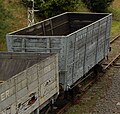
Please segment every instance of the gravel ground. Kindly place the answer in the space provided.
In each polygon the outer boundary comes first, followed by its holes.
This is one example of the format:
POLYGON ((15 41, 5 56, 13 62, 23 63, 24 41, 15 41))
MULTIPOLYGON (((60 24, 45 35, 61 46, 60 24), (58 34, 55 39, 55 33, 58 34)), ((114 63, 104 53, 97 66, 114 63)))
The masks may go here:
MULTIPOLYGON (((99 79, 97 81, 86 93, 82 98, 79 103, 72 106, 65 114, 120 114, 120 68, 111 67, 103 74, 99 74, 101 75, 99 79)), ((108 61, 104 61, 104 63, 109 63, 115 56, 116 55, 120 52, 120 40, 118 41, 117 39, 117 42, 116 42, 111 45, 112 49, 113 50, 109 53, 109 57, 108 61)), ((117 63, 120 63, 120 60, 118 60, 117 63)))
POLYGON ((80 101, 79 103, 71 107, 65 114, 120 114, 120 68, 116 68, 112 67, 104 74, 102 76, 99 80, 98 78, 97 84, 96 82, 87 92, 80 101))
POLYGON ((116 76, 115 74, 113 78, 112 79, 112 84, 108 91, 107 92, 105 96, 105 98, 101 99, 96 105, 95 110, 94 108, 93 114, 120 114, 120 71, 116 76))

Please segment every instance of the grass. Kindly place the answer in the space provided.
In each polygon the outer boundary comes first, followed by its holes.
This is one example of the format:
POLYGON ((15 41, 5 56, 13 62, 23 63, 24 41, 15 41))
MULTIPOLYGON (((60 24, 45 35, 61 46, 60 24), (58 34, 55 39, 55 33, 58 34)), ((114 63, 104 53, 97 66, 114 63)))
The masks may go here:
POLYGON ((112 23, 112 24, 111 37, 116 37, 114 36, 120 35, 120 21, 113 20, 112 23))
POLYGON ((1 32, 0 37, 0 51, 5 51, 7 50, 6 45, 5 35, 10 32, 17 30, 23 27, 27 26, 27 11, 25 7, 21 4, 21 0, 3 0, 5 1, 1 1, 3 2, 2 5, 4 9, 5 11, 6 9, 6 15, 3 11, 1 14, 3 21, 2 21, 6 27, 3 29, 4 28, 0 28, 0 34, 1 32))
POLYGON ((119 10, 120 6, 120 1, 118 0, 114 0, 113 5, 112 4, 113 8, 118 8, 119 10))
POLYGON ((112 11, 113 16, 112 27, 111 32, 111 36, 114 37, 120 34, 120 0, 114 0, 114 1, 110 8, 109 9, 111 13, 112 11))
POLYGON ((27 26, 27 9, 22 5, 21 0, 5 0, 4 3, 4 5, 5 9, 9 10, 10 14, 11 12, 12 18, 10 17, 8 20, 8 21, 10 25, 11 31, 16 30, 23 27, 27 26))

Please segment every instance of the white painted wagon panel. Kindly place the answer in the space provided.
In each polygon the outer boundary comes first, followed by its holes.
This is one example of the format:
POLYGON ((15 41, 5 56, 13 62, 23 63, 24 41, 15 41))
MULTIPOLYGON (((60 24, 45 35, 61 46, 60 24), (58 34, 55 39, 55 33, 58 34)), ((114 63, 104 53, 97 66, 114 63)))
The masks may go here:
MULTIPOLYGON (((6 113, 15 114, 15 113, 22 114, 29 114, 35 110, 35 109, 40 107, 44 104, 45 107, 49 101, 50 103, 49 99, 54 99, 54 95, 57 96, 59 92, 59 88, 58 69, 58 56, 54 54, 44 54, 48 56, 43 56, 44 58, 42 61, 38 59, 35 64, 30 67, 27 65, 26 69, 12 77, 4 82, 5 83, 0 84, 0 113, 3 113, 8 114, 6 113), (44 93, 46 93, 42 95, 43 90, 45 90, 44 93), (12 86, 9 86, 12 81, 12 86), (43 73, 41 73, 39 72, 43 71, 43 73), (43 79, 44 76, 44 81, 43 79), (47 60, 46 58, 47 57, 47 60)), ((35 56, 35 54, 32 55, 35 56)), ((17 60, 19 58, 18 56, 17 60)))

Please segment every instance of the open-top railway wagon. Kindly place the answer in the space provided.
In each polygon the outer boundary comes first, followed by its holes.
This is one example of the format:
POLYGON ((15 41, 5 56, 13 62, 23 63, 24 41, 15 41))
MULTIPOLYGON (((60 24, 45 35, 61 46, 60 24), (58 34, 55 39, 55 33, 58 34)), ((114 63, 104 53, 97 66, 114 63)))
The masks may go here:
POLYGON ((42 109, 51 102, 53 102, 57 97, 59 93, 58 64, 58 55, 56 54, 49 54, 29 53, 7 53, 9 52, 3 53, 1 51, 0 56, 0 114, 39 114, 39 110, 42 109))
POLYGON ((59 64, 60 84, 63 88, 64 90, 68 90, 68 89, 73 87, 77 81, 81 78, 91 69, 108 55, 109 49, 110 30, 111 28, 112 15, 108 13, 83 13, 71 12, 67 12, 57 16, 47 19, 36 24, 30 27, 27 27, 9 34, 6 35, 8 51, 13 52, 28 52, 55 53, 59 53, 59 64))

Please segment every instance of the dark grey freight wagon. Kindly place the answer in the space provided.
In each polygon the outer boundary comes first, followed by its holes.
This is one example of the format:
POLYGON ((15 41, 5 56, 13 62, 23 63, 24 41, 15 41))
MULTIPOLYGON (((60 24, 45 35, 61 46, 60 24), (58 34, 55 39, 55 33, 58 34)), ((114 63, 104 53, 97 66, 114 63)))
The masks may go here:
POLYGON ((34 25, 30 27, 27 27, 12 33, 7 34, 6 39, 7 37, 7 43, 8 51, 13 52, 32 52, 59 53, 59 63, 60 79, 60 83, 63 87, 65 91, 66 90, 75 84, 77 80, 78 80, 84 75, 92 68, 107 56, 109 51, 109 45, 110 33, 112 17, 112 14, 106 13, 83 13, 71 12, 67 12, 51 18, 45 20, 34 25))
POLYGON ((7 52, 5 53, 1 52, 0 55, 0 114, 38 114, 39 110, 46 106, 48 104, 52 101, 56 99, 59 93, 59 86, 58 67, 58 55, 56 54, 51 54, 27 53, 15 53, 7 52))

